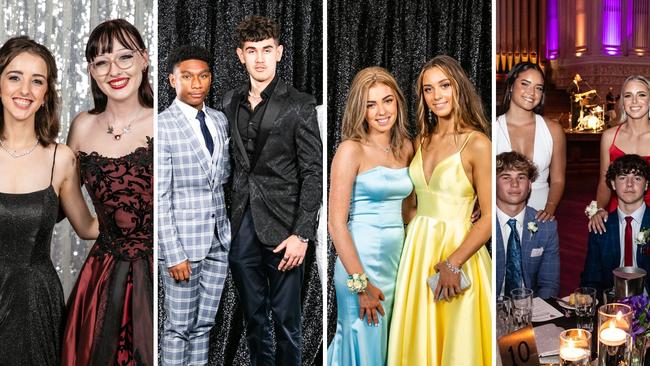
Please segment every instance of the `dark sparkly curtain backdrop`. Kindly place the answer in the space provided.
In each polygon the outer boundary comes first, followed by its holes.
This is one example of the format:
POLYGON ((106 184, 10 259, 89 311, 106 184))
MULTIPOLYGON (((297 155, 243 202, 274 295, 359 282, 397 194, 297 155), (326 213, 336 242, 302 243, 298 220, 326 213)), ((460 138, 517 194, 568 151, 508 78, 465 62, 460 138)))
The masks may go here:
MULTIPOLYGON (((158 0, 158 8, 159 110, 165 110, 176 96, 167 79, 167 61, 170 51, 183 44, 198 44, 209 50, 214 57, 213 78, 211 92, 206 103, 211 106, 227 91, 236 87, 247 81, 247 75, 235 52, 237 45, 234 32, 236 25, 247 16, 256 14, 269 17, 277 21, 281 29, 281 39, 284 49, 282 61, 278 65, 278 74, 289 84, 316 97, 318 103, 322 104, 323 94, 322 36, 323 32, 322 0, 289 0, 269 2, 249 0, 180 1, 158 0)), ((230 274, 223 293, 215 327, 211 332, 209 365, 249 365, 248 348, 246 344, 242 313, 230 274)), ((322 365, 322 291, 312 245, 305 264, 305 274, 303 292, 303 365, 322 365)), ((162 333, 162 323, 166 317, 163 307, 163 287, 159 280, 159 338, 162 333)))
MULTIPOLYGON (((386 68, 394 74, 405 95, 409 108, 409 120, 413 122, 415 113, 415 83, 421 68, 426 61, 439 54, 446 54, 458 59, 476 87, 486 109, 486 116, 490 116, 492 97, 491 85, 492 71, 491 34, 491 0, 423 0, 419 1, 389 0, 363 1, 351 0, 328 1, 327 9, 328 35, 327 112, 328 160, 330 164, 340 140, 340 124, 349 87, 356 72, 365 67, 378 65, 386 68)), ((335 257, 333 247, 330 242, 328 253, 328 344, 334 335, 336 328, 336 299, 332 280, 335 257)))

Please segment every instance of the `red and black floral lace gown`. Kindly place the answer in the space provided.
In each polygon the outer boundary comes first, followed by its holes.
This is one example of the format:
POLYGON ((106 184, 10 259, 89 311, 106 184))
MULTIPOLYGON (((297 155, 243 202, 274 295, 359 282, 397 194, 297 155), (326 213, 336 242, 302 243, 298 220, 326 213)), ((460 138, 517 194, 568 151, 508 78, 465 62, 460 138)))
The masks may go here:
POLYGON ((148 137, 146 147, 141 147, 128 155, 118 158, 107 158, 94 152, 89 154, 82 152, 78 155, 82 179, 92 199, 100 223, 100 235, 90 251, 68 301, 68 317, 62 346, 63 352, 62 365, 97 365, 153 365, 153 167, 153 141, 148 137))

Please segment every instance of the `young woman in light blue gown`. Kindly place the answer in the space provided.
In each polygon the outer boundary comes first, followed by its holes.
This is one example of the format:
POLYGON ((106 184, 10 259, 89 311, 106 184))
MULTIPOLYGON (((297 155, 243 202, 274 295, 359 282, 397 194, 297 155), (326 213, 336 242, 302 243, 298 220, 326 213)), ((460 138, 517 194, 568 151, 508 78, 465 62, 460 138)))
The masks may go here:
MULTIPOLYGON (((338 255, 334 276, 338 310, 336 335, 328 348, 328 365, 352 366, 359 365, 385 365, 388 334, 396 278, 404 237, 402 205, 411 206, 406 199, 411 193, 413 187, 406 168, 413 155, 413 147, 408 137, 405 99, 394 77, 382 67, 371 67, 362 70, 356 75, 350 89, 342 122, 342 141, 332 161, 328 227, 338 255)), ((403 211, 408 215, 413 214, 410 209, 403 211)))

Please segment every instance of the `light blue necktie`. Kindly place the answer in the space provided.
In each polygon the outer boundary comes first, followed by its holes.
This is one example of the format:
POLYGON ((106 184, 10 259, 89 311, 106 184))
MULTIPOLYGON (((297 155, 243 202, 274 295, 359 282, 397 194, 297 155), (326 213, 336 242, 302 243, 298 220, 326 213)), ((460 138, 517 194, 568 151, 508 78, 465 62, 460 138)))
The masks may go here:
POLYGON ((510 219, 507 223, 511 230, 508 240, 506 267, 505 290, 505 295, 509 296, 512 289, 518 288, 522 287, 523 279, 521 257, 521 244, 516 225, 517 221, 514 219, 510 219))

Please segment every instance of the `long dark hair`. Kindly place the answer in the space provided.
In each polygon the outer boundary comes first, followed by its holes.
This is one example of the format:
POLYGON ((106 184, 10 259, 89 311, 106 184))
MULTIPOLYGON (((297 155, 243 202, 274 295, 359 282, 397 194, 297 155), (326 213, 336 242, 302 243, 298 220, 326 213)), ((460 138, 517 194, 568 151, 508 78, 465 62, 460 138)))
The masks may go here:
MULTIPOLYGON (((45 147, 54 142, 58 135, 60 127, 59 118, 59 97, 56 91, 57 69, 55 60, 50 51, 44 46, 32 40, 26 36, 17 36, 9 39, 0 49, 0 74, 2 74, 7 66, 14 58, 23 53, 29 53, 43 59, 47 68, 47 89, 43 106, 37 110, 35 117, 35 132, 40 143, 45 147)), ((0 102, 0 136, 4 135, 4 107, 0 102)))
POLYGON ((501 112, 498 114, 505 114, 509 109, 512 96, 512 89, 516 80, 521 73, 528 70, 533 69, 539 72, 543 80, 543 90, 542 97, 539 104, 533 109, 533 112, 541 115, 543 112, 545 98, 546 84, 547 84, 544 72, 539 65, 526 61, 517 64, 511 69, 506 78, 506 89, 501 107, 501 112))
MULTIPOLYGON (((135 50, 141 53, 146 51, 146 47, 142 38, 137 28, 124 19, 112 19, 104 22, 98 25, 91 33, 86 47, 85 54, 87 62, 92 62, 96 56, 105 53, 111 53, 113 40, 117 40, 125 47, 131 50, 135 50)), ((149 64, 143 71, 143 75, 141 83, 138 90, 138 97, 141 105, 148 108, 153 108, 153 91, 148 79, 149 64)), ((106 109, 107 97, 101 90, 95 80, 91 76, 91 87, 94 103, 94 108, 88 112, 91 114, 98 114, 102 112, 106 109)))

